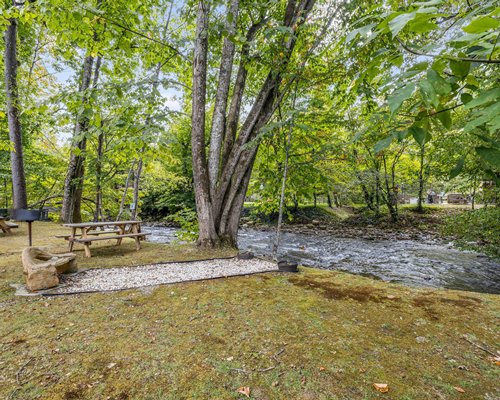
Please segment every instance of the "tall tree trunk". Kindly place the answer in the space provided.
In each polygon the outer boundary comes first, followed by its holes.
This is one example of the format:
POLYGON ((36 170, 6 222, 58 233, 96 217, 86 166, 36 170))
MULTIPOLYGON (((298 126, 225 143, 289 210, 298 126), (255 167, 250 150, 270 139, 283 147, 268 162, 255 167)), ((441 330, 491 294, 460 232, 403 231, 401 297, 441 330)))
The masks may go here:
POLYGON ((390 183, 389 176, 387 168, 387 162, 386 157, 387 156, 383 155, 384 177, 386 192, 387 193, 386 200, 386 204, 388 208, 391 218, 393 222, 398 222, 398 214, 396 206, 395 208, 394 196, 394 192, 393 188, 390 183))
POLYGON ((125 203, 127 196, 129 185, 130 179, 132 176, 134 172, 135 167, 135 163, 136 161, 134 160, 130 168, 126 178, 125 183, 124 193, 123 193, 118 214, 117 213, 116 221, 119 221, 124 210, 125 203))
POLYGON ((143 160, 140 156, 137 162, 137 168, 134 175, 133 188, 133 201, 134 207, 131 211, 131 220, 135 220, 137 216, 138 204, 139 198, 140 182, 140 178, 142 173, 143 165, 143 160))
MULTIPOLYGON (((210 147, 208 161, 208 166, 210 185, 210 193, 212 198, 214 197, 218 178, 221 154, 221 150, 226 120, 226 113, 235 49, 234 41, 225 36, 223 47, 219 73, 218 84, 212 121, 210 140, 210 147)), ((239 0, 231 0, 228 16, 227 25, 228 34, 233 34, 236 28, 239 8, 239 0)))
MULTIPOLYGON (((138 212, 139 193, 140 187, 140 182, 142 173, 143 165, 143 155, 147 146, 144 144, 139 152, 139 158, 137 164, 137 169, 134 175, 133 198, 134 208, 131 212, 131 219, 134 220, 136 219, 138 212)), ((153 104, 155 103, 157 90, 159 85, 159 81, 161 70, 163 63, 159 61, 156 65, 152 81, 152 86, 151 95, 153 104)), ((173 6, 174 3, 171 3, 169 9, 167 18, 163 32, 163 38, 166 37, 171 17, 173 6)), ((146 128, 150 126, 152 117, 152 110, 146 118, 146 128)))
POLYGON ((424 167, 425 147, 425 143, 421 145, 420 152, 420 162, 418 178, 419 188, 418 192, 418 196, 417 211, 419 212, 423 212, 423 207, 424 185, 424 167))
POLYGON ((332 207, 333 203, 332 205, 332 201, 331 197, 330 192, 327 192, 327 203, 329 208, 334 208, 332 207))
MULTIPOLYGON (((280 195, 279 210, 277 227, 276 231, 276 235, 273 247, 273 257, 276 258, 278 252, 281 236, 281 230, 286 189, 286 183, 288 172, 289 153, 290 149, 293 130, 293 114, 291 119, 286 140, 285 153, 285 158, 283 171, 281 191, 280 195)), ((297 83, 295 86, 295 92, 293 93, 292 104, 291 106, 294 110, 297 93, 297 83)))
POLYGON ((17 80, 17 19, 11 18, 5 34, 5 51, 4 55, 5 73, 5 82, 9 135, 13 148, 10 154, 12 179, 13 199, 13 208, 27 208, 27 196, 23 154, 22 133, 19 117, 19 98, 17 80))
POLYGON ((212 246, 217 245, 219 241, 214 222, 210 197, 209 181, 205 149, 205 117, 206 95, 207 66, 208 44, 208 24, 209 4, 199 0, 197 14, 197 23, 193 70, 192 101, 192 115, 191 119, 192 123, 192 161, 195 197, 199 227, 199 234, 198 243, 204 246, 212 246))
MULTIPOLYGON (((208 5, 202 1, 198 3, 197 25, 193 69, 192 102, 192 151, 194 183, 199 229, 198 243, 205 246, 224 244, 236 245, 239 218, 250 178, 259 143, 248 143, 256 138, 263 126, 268 123, 287 90, 280 91, 283 74, 287 67, 297 40, 298 29, 304 22, 315 0, 302 0, 299 4, 294 0, 288 0, 284 16, 284 25, 290 28, 294 34, 281 43, 283 52, 275 67, 270 71, 258 93, 237 135, 238 119, 242 103, 241 98, 245 88, 246 78, 247 46, 242 47, 240 67, 236 79, 224 134, 224 147, 219 134, 215 132, 209 151, 210 162, 207 162, 205 146, 205 119, 208 41, 208 5)), ((224 63, 219 74, 218 91, 219 98, 226 98, 216 106, 218 111, 226 108, 227 100, 226 89, 229 85, 231 76, 230 70, 226 69, 233 57, 228 50, 222 61, 224 63)), ((247 37, 253 37, 261 23, 256 23, 247 33, 247 37)), ((220 116, 215 116, 214 126, 222 126, 220 116)), ((231 8, 236 4, 232 2, 231 8)))
POLYGON ((82 113, 88 105, 88 92, 91 82, 94 59, 91 55, 85 57, 84 61, 80 91, 82 95, 82 106, 76 121, 73 137, 73 144, 64 187, 64 194, 61 215, 62 221, 68 223, 81 222, 81 205, 83 189, 85 156, 87 140, 86 135, 88 129, 89 121, 88 117, 82 115, 82 113))
POLYGON ((96 205, 94 215, 94 222, 99 222, 99 217, 102 213, 102 162, 104 143, 104 133, 101 125, 101 131, 98 136, 96 168, 95 175, 96 173, 96 201, 95 199, 96 205))

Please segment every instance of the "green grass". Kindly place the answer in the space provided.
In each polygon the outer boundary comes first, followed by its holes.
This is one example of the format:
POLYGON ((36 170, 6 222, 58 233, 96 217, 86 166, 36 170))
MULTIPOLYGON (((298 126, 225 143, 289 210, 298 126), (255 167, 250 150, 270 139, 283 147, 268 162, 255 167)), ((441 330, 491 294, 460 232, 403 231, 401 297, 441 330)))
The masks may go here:
MULTIPOLYGON (((236 390, 242 386, 250 386, 252 399, 470 399, 497 398, 499 370, 486 352, 464 340, 463 336, 494 351, 494 344, 499 342, 498 315, 500 309, 498 296, 473 293, 409 288, 342 273, 302 268, 299 274, 265 274, 163 286, 153 289, 58 297, 15 297, 10 283, 23 281, 20 252, 25 242, 25 225, 13 237, 0 236, 0 399, 244 399, 236 390), (372 383, 389 383, 390 393, 382 394, 375 391, 372 383), (467 393, 457 393, 455 386, 463 388, 467 393)), ((102 242, 94 246, 92 259, 84 259, 81 251, 77 251, 79 266, 84 267, 107 267, 177 259, 182 260, 230 255, 232 251, 200 252, 194 247, 147 244, 136 253, 131 239, 118 247, 102 242)), ((66 250, 63 241, 50 236, 63 230, 55 224, 35 224, 35 244, 45 246, 52 251, 66 250)))

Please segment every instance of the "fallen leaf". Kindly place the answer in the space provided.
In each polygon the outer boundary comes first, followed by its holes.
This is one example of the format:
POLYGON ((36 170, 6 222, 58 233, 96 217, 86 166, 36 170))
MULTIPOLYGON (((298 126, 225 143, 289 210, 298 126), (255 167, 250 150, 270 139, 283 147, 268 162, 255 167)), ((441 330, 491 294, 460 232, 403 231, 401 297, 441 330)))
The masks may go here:
POLYGON ((321 366, 319 368, 320 371, 325 371, 325 367, 321 366))
POLYGON ((382 393, 385 393, 389 391, 389 389, 388 384, 382 383, 375 383, 372 385, 376 388, 375 389, 382 393))
POLYGON ((107 366, 108 370, 109 369, 113 368, 116 364, 117 363, 109 363, 107 366))
POLYGON ((491 362, 496 365, 500 365, 500 356, 495 356, 497 357, 490 357, 491 362))
POLYGON ((463 388, 459 387, 454 387, 455 390, 461 393, 465 393, 465 390, 463 388))
POLYGON ((241 394, 243 394, 247 397, 250 397, 250 387, 241 387, 237 389, 237 392, 241 394))
POLYGON ((397 297, 393 295, 387 295, 387 298, 390 299, 394 299, 397 297))

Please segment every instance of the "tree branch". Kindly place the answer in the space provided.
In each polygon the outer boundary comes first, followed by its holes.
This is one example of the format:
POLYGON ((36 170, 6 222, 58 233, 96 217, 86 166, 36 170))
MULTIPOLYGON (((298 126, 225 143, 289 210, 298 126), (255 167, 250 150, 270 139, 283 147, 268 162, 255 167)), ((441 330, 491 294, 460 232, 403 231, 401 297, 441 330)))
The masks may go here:
POLYGON ((407 45, 398 37, 396 35, 396 39, 403 48, 405 50, 412 54, 419 56, 422 56, 436 58, 442 58, 459 61, 463 61, 480 63, 491 64, 500 64, 500 60, 496 59, 484 59, 464 57, 458 57, 446 55, 432 54, 425 53, 412 49, 407 45))
POLYGON ((159 44, 166 47, 170 49, 177 55, 184 59, 186 61, 190 61, 187 56, 182 53, 176 48, 172 45, 161 40, 150 37, 145 34, 133 29, 126 26, 121 23, 103 15, 103 14, 96 11, 88 7, 82 6, 83 9, 105 20, 111 24, 146 39, 159 44))

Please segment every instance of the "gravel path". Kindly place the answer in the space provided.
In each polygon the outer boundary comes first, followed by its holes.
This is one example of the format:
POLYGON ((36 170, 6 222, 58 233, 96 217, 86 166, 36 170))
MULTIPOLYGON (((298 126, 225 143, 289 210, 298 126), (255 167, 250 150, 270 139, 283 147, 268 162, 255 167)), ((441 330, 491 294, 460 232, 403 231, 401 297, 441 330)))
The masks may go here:
POLYGON ((277 264, 269 261, 256 258, 249 260, 240 260, 236 258, 219 259, 188 262, 156 264, 128 267, 92 269, 69 275, 63 275, 61 279, 61 286, 46 292, 48 294, 66 294, 84 292, 112 291, 164 284, 251 274, 278 270, 277 264))

